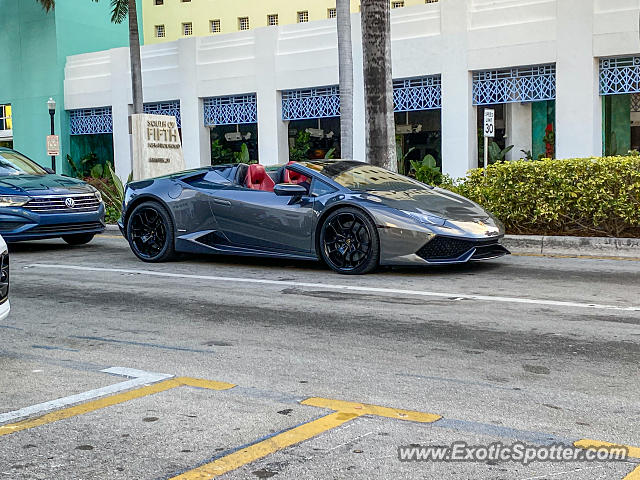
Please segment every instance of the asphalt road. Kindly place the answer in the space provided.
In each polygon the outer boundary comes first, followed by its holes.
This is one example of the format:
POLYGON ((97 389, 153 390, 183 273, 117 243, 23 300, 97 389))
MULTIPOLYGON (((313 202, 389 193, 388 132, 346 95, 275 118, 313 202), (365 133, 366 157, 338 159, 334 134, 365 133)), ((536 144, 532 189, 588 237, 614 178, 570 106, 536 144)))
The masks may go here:
POLYGON ((106 234, 85 247, 72 248, 57 240, 21 244, 12 247, 11 315, 0 326, 0 479, 103 479, 220 478, 345 479, 605 479, 640 478, 639 460, 591 462, 400 462, 398 446, 502 443, 507 446, 519 441, 532 445, 575 442, 584 439, 640 447, 640 261, 631 261, 513 256, 489 263, 451 268, 387 270, 363 277, 341 277, 314 263, 222 257, 189 257, 173 263, 150 265, 137 261, 122 238, 106 234))

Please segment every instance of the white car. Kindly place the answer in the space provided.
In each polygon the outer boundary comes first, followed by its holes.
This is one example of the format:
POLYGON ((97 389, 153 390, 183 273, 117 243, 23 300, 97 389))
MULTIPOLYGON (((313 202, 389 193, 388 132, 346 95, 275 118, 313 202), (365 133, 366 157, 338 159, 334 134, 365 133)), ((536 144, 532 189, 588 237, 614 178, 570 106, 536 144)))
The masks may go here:
POLYGON ((8 316, 10 309, 10 303, 8 298, 9 288, 9 256, 6 243, 0 235, 0 320, 4 319, 8 316))

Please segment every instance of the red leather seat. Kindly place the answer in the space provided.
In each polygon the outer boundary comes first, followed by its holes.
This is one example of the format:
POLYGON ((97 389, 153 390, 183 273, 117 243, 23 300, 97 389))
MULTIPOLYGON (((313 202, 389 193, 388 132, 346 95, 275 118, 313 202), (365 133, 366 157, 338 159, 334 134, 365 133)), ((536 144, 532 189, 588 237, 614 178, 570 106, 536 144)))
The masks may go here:
POLYGON ((264 166, 259 164, 253 164, 248 166, 247 174, 245 178, 245 183, 246 187, 251 189, 272 192, 274 188, 275 183, 267 173, 264 166))
MULTIPOLYGON (((298 184, 306 182, 310 184, 310 179, 302 174, 296 172, 285 168, 284 175, 284 183, 291 183, 298 184)), ((297 162, 289 162, 288 165, 290 165, 297 162)))

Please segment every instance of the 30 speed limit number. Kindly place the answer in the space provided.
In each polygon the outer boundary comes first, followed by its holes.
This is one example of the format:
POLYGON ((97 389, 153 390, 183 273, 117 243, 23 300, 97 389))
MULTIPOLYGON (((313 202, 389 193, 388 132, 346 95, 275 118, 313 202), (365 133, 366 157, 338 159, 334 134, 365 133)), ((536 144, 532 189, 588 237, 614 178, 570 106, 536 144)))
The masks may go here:
POLYGON ((495 111, 492 109, 484 109, 484 136, 490 138, 495 137, 495 111))

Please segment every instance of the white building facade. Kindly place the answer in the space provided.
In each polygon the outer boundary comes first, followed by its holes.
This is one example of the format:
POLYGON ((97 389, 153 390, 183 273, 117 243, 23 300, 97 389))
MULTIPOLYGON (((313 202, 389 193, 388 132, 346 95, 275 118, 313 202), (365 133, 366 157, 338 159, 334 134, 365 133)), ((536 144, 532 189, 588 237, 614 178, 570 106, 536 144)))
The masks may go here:
MULTIPOLYGON (((519 158, 541 144, 545 125, 550 124, 555 135, 554 154, 557 158, 600 156, 608 140, 607 96, 628 95, 630 104, 637 102, 636 94, 640 92, 640 42, 638 29, 640 0, 441 0, 435 3, 392 10, 392 50, 396 122, 415 144, 426 145, 435 137, 444 173, 459 177, 478 165, 478 119, 485 105, 499 108, 498 123, 504 145, 514 145, 507 158, 519 158), (425 131, 433 131, 434 137, 420 137, 425 131)), ((335 19, 206 37, 196 37, 142 47, 144 99, 146 111, 175 114, 179 117, 187 168, 211 164, 212 130, 231 125, 242 135, 251 131, 257 137, 256 156, 263 165, 285 163, 289 158, 292 122, 317 121, 318 130, 336 129, 329 121, 339 116, 338 61, 335 19)), ((68 57, 65 72, 65 109, 69 111, 73 135, 112 134, 116 171, 124 179, 132 169, 128 117, 132 106, 128 48, 117 49, 68 57)), ((365 131, 360 14, 352 15, 354 74, 354 158, 364 159, 365 131)), ((627 119, 632 127, 636 113, 631 105, 627 119)))

